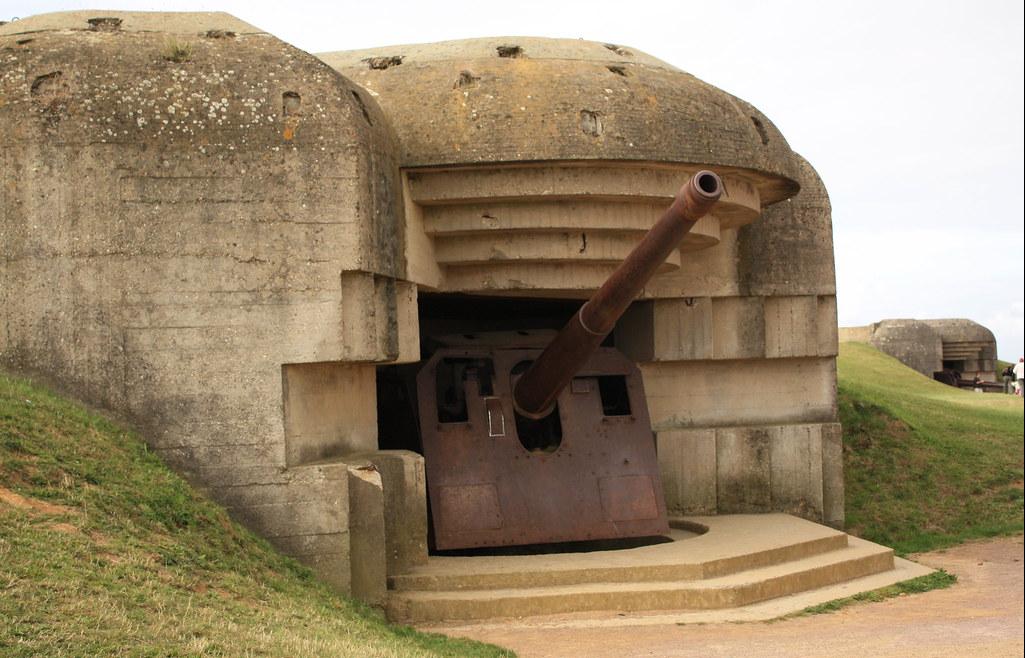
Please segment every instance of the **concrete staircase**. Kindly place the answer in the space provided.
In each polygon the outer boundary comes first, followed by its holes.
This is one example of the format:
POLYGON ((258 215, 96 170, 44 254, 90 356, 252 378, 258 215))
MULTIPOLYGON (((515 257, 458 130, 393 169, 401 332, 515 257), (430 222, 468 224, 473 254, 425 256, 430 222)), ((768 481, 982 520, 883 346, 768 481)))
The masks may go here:
MULTIPOLYGON (((423 624, 477 621, 498 618, 558 615, 568 613, 739 610, 757 603, 875 576, 870 589, 920 574, 896 570, 892 550, 798 518, 781 514, 689 517, 673 521, 672 542, 624 549, 535 555, 480 555, 468 557, 432 556, 426 566, 389 579, 388 616, 394 621, 423 624)), ((860 590, 847 588, 843 597, 860 590)))

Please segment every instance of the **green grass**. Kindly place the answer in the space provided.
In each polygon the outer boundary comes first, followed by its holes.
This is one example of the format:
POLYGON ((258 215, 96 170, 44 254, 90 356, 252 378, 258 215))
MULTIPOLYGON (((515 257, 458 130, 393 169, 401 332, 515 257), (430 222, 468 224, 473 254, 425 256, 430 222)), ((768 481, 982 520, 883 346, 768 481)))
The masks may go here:
POLYGON ((890 598, 950 587, 957 582, 957 577, 941 569, 929 574, 908 580, 886 587, 809 607, 788 617, 829 613, 852 605, 869 602, 878 602, 890 598))
POLYGON ((847 528, 851 533, 894 548, 900 554, 933 550, 970 539, 1020 533, 1023 528, 1023 399, 1001 394, 982 394, 956 389, 928 379, 869 346, 856 343, 842 343, 838 364, 840 416, 844 439, 847 528))
POLYGON ((268 544, 230 520, 222 509, 196 494, 185 482, 167 469, 136 437, 105 418, 32 385, 0 374, 0 656, 289 656, 512 656, 496 647, 388 625, 379 614, 333 592, 313 579, 310 571, 271 549, 268 544))

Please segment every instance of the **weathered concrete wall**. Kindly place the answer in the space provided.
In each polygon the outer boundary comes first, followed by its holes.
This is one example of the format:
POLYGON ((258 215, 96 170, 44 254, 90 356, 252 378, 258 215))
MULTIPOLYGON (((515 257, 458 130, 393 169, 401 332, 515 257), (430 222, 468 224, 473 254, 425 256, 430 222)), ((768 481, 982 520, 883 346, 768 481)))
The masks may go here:
POLYGON ((874 327, 873 325, 864 325, 866 326, 846 327, 838 327, 838 339, 840 343, 849 342, 855 342, 870 343, 872 338, 874 327))
POLYGON ((346 452, 376 449, 375 363, 418 357, 414 288, 404 281, 402 202, 395 142, 387 121, 371 97, 318 60, 226 14, 139 14, 123 12, 73 12, 30 18, 0 27, 0 245, 0 365, 50 379, 85 400, 113 409, 135 423, 157 453, 281 549, 317 567, 323 577, 344 589, 350 586, 347 465, 333 461, 346 452))
POLYGON ((942 341, 938 333, 925 322, 911 319, 894 319, 881 321, 872 325, 843 330, 843 340, 850 341, 868 342, 881 351, 892 356, 911 368, 930 378, 933 373, 942 369, 942 341))
POLYGON ((813 168, 800 159, 801 192, 794 198, 766 208, 759 220, 738 230, 731 266, 718 269, 718 278, 702 281, 711 296, 664 299, 636 304, 617 328, 617 345, 641 361, 653 424, 657 435, 668 508, 684 513, 783 511, 842 527, 844 521, 842 456, 836 402, 837 325, 830 208, 827 194, 813 168))
POLYGON ((740 287, 744 294, 760 296, 835 295, 835 275, 831 220, 831 207, 827 191, 817 174, 808 162, 798 155, 796 159, 801 187, 799 196, 766 208, 761 219, 740 229, 738 239, 738 277, 740 287))

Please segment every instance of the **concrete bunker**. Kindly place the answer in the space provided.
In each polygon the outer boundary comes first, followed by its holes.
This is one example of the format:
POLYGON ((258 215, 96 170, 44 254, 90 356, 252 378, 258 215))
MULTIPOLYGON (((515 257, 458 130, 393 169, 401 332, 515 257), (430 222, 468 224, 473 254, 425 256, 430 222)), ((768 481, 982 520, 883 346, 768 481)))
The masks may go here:
POLYGON ((10 47, 11 66, 0 76, 4 249, 0 270, 0 364, 53 381, 136 424, 158 454, 248 525, 338 587, 376 604, 384 599, 386 579, 427 560, 427 506, 422 441, 401 413, 410 375, 433 351, 436 336, 557 330, 628 254, 691 176, 705 167, 719 173, 726 191, 714 211, 697 222, 616 325, 608 341, 636 368, 647 392, 646 405, 623 393, 623 381, 596 382, 595 401, 609 418, 646 408, 655 436, 660 493, 668 515, 786 512, 839 527, 843 522, 843 479, 835 394, 836 317, 829 201, 815 172, 756 108, 636 49, 572 40, 494 38, 311 56, 227 15, 69 12, 29 18, 0 27, 0 48, 32 34, 32 42, 10 47), (164 56, 168 34, 191 45, 188 58, 176 62, 164 56))
MULTIPOLYGON (((996 341, 992 332, 980 324, 968 319, 886 319, 872 324, 858 327, 844 327, 840 329, 840 339, 845 342, 863 342, 868 343, 926 376, 954 386, 970 386, 975 380, 992 383, 997 382, 996 361, 996 341)), ((994 385, 985 390, 999 390, 994 385)))

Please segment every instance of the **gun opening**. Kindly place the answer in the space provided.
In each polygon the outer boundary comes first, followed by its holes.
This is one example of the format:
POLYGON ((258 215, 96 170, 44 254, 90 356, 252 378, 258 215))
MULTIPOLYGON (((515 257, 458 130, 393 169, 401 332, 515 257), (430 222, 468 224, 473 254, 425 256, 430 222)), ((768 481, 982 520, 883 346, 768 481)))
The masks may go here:
POLYGON ((437 393, 436 404, 439 423, 464 423, 469 421, 465 389, 467 382, 475 382, 480 397, 493 396, 493 379, 494 367, 491 359, 454 359, 443 359, 438 365, 436 372, 436 389, 437 393))
POLYGON ((630 416, 632 412, 627 388, 626 377, 622 375, 598 376, 598 384, 603 413, 605 417, 616 416, 630 416))
MULTIPOLYGON (((516 411, 515 418, 517 436, 521 444, 528 452, 537 453, 551 453, 557 451, 561 444, 563 435, 561 417, 557 402, 550 413, 540 418, 530 418, 516 411)), ((526 371, 530 365, 531 361, 525 361, 516 365, 511 372, 514 377, 526 371)))

